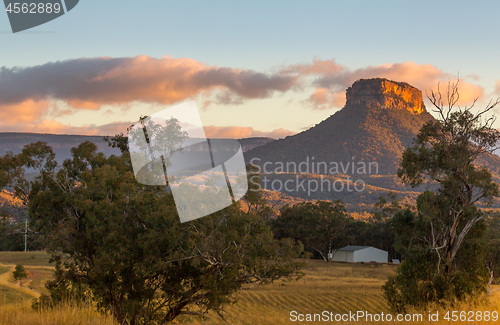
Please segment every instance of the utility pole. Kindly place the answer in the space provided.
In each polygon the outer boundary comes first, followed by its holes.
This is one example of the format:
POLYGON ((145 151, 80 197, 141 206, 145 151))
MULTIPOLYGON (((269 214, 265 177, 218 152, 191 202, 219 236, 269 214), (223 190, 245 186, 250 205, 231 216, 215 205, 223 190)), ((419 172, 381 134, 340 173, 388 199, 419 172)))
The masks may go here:
POLYGON ((27 239, 28 233, 27 235, 28 231, 28 219, 26 219, 25 222, 25 248, 24 250, 26 253, 27 249, 27 239))

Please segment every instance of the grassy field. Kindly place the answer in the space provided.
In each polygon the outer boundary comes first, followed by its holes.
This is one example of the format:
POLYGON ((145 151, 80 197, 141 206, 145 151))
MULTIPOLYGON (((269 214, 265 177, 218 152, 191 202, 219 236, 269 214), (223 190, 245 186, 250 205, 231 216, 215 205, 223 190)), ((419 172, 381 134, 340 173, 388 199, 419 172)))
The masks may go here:
MULTIPOLYGON (((306 275, 298 281, 289 283, 280 282, 252 289, 238 294, 239 301, 227 309, 226 322, 215 316, 210 316, 207 321, 184 319, 179 323, 193 325, 197 324, 214 325, 232 324, 236 325, 265 324, 391 324, 395 322, 374 322, 360 321, 356 322, 348 321, 334 322, 315 321, 309 322, 291 321, 291 312, 295 311, 299 314, 320 314, 324 311, 341 314, 360 311, 367 312, 373 314, 382 312, 386 314, 389 310, 382 296, 381 287, 389 276, 395 273, 396 265, 335 263, 327 263, 317 260, 310 260, 304 270, 306 275)), ((492 307, 462 305, 462 310, 499 310, 500 298, 497 294, 491 301, 492 307)), ((423 322, 412 322, 412 323, 431 324, 448 324, 448 322, 423 322)), ((492 324, 496 322, 476 322, 473 324, 492 324)))
MULTIPOLYGON (((288 282, 279 281, 271 285, 255 287, 237 294, 237 303, 227 307, 226 322, 213 314, 205 320, 191 317, 178 319, 177 324, 194 325, 219 325, 316 324, 372 324, 366 321, 322 322, 292 322, 290 312, 295 311, 299 314, 315 314, 325 311, 341 314, 360 311, 385 314, 389 311, 382 296, 381 287, 389 276, 395 273, 396 265, 327 263, 316 260, 309 260, 304 270, 305 276, 298 281, 288 282)), ((69 306, 39 313, 30 308, 32 298, 44 291, 43 283, 53 275, 48 263, 48 255, 44 253, 12 253, 0 252, 0 316, 0 325, 14 324, 21 325, 85 325, 89 324, 100 325, 116 325, 109 315, 101 315, 91 308, 77 308, 69 306), (24 264, 29 274, 23 288, 13 282, 12 275, 13 267, 18 263, 24 264)), ((498 310, 500 305, 500 295, 491 298, 490 306, 473 306, 463 305, 456 310, 498 310)), ((449 324, 442 320, 444 315, 441 311, 441 322, 410 322, 416 324, 449 324)), ((391 324, 396 322, 371 322, 375 324, 391 324)), ((474 322, 474 324, 493 324, 496 322, 474 322)), ((458 321, 452 324, 467 323, 458 321)), ((428 313, 424 313, 425 319, 428 313)))
POLYGON ((0 252, 0 264, 7 265, 14 265, 21 264, 25 266, 49 267, 53 267, 54 264, 49 263, 50 255, 45 252, 37 251, 32 252, 0 252))
POLYGON ((47 293, 44 286, 45 282, 53 276, 53 267, 48 263, 49 255, 44 252, 0 252, 0 325, 74 325, 78 324, 83 325, 117 325, 109 315, 101 315, 91 308, 77 308, 70 306, 40 313, 31 309, 31 303, 34 298, 39 297, 41 293, 47 293), (22 287, 14 281, 12 272, 14 271, 16 264, 23 264, 28 274, 28 278, 24 280, 22 287))
MULTIPOLYGON (((388 311, 381 294, 381 287, 387 278, 395 272, 396 267, 392 265, 368 264, 328 263, 317 260, 309 260, 305 271, 305 275, 302 279, 292 282, 277 282, 271 285, 258 287, 242 292, 238 296, 239 300, 235 305, 228 307, 227 323, 216 317, 211 317, 205 324, 239 324, 243 325, 258 324, 294 324, 290 320, 290 312, 295 311, 302 314, 311 313, 320 313, 325 310, 337 312, 347 312, 355 310, 363 310, 374 312, 381 310, 388 311)), ((184 324, 196 324, 201 323, 191 320, 185 320, 184 324)))
POLYGON ((46 281, 52 277, 53 273, 53 267, 48 263, 49 255, 44 252, 0 252, 0 306, 15 305, 19 306, 30 302, 34 298, 39 297, 41 293, 47 293, 44 285, 46 281), (23 264, 28 274, 28 278, 24 280, 22 286, 15 282, 12 274, 17 264, 23 264))

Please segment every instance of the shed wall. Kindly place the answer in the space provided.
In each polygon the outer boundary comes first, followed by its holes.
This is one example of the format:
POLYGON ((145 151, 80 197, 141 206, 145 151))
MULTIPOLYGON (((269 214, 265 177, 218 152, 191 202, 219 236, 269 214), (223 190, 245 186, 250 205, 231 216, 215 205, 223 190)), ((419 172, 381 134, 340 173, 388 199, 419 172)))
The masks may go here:
POLYGON ((354 251, 353 262, 370 262, 374 261, 378 263, 387 263, 388 261, 388 252, 378 249, 371 247, 370 247, 356 251, 354 251))
POLYGON ((333 261, 344 262, 354 262, 354 255, 352 251, 337 251, 334 256, 333 259, 333 261))

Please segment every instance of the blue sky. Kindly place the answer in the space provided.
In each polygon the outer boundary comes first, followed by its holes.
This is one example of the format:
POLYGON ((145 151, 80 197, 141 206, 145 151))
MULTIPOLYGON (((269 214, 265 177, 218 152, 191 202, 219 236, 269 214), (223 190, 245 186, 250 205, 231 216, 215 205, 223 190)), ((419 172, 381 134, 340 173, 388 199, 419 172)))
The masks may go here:
MULTIPOLYGON (((150 114, 166 106, 194 98, 202 109, 202 121, 213 128, 213 132, 278 136, 298 132, 328 117, 341 107, 341 94, 348 85, 344 83, 332 84, 321 90, 316 81, 333 71, 303 73, 305 65, 311 69, 315 59, 321 62, 335 62, 343 74, 349 74, 349 82, 356 76, 371 77, 380 72, 425 88, 454 77, 459 73, 464 80, 464 91, 480 95, 483 100, 500 95, 495 87, 500 79, 500 44, 498 40, 500 3, 493 1, 332 1, 210 1, 174 1, 82 0, 73 10, 60 18, 24 32, 12 34, 6 13, 0 13, 1 64, 5 71, 13 72, 15 66, 28 69, 38 65, 45 66, 51 62, 82 58, 93 59, 98 57, 129 58, 144 55, 151 59, 160 59, 166 55, 174 59, 190 59, 204 66, 232 69, 231 79, 241 70, 277 78, 294 65, 293 78, 301 79, 288 86, 274 84, 257 96, 246 90, 237 91, 223 83, 205 83, 176 101, 171 98, 150 100, 146 97, 106 100, 79 107, 72 98, 54 96, 45 85, 36 88, 36 96, 27 92, 21 100, 34 99, 33 103, 5 100, 7 95, 0 92, 0 129, 12 131, 43 130, 61 133, 102 133, 114 131, 144 114, 150 114), (326 94, 319 102, 313 94, 326 94), (224 95, 231 95, 231 100, 220 100, 224 95), (20 116, 16 120, 11 113, 17 111, 20 116), (50 103, 44 102, 44 91, 50 103)), ((29 84, 31 70, 25 70, 23 78, 16 79, 16 89, 23 88, 23 82, 29 84)), ((0 85, 10 83, 3 73, 0 77, 0 85)), ((75 66, 69 64, 57 71, 61 73, 75 66)))

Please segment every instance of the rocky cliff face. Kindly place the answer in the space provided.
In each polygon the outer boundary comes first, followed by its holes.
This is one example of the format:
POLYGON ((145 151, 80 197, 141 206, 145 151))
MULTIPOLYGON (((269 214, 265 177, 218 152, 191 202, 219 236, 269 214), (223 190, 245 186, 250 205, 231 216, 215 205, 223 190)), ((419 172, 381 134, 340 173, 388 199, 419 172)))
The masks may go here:
POLYGON ((244 157, 248 160, 255 157, 260 158, 262 162, 271 161, 292 162, 299 163, 313 157, 318 161, 347 163, 353 161, 378 162, 380 174, 391 175, 396 174, 403 151, 412 144, 421 127, 433 118, 427 111, 422 101, 422 91, 404 82, 398 82, 380 78, 358 80, 349 87, 346 94, 347 101, 346 106, 325 120, 308 130, 267 144, 249 151, 244 157))
POLYGON ((346 97, 347 99, 346 106, 357 105, 388 107, 392 107, 400 109, 405 109, 415 115, 419 115, 425 112, 427 112, 422 100, 422 92, 418 89, 406 83, 392 81, 387 79, 377 78, 372 79, 361 79, 355 82, 352 86, 347 89, 346 97))

